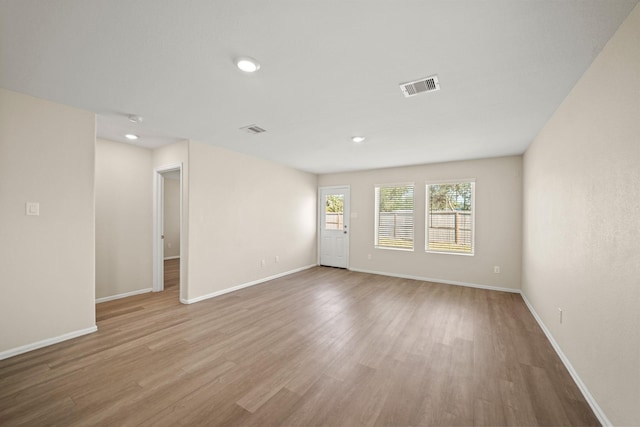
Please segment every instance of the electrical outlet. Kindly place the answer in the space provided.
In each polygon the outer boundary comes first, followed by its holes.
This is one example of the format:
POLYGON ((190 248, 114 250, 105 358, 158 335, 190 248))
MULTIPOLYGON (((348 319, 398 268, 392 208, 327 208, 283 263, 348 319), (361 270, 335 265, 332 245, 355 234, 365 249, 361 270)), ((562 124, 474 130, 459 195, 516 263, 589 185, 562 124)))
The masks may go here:
POLYGON ((501 269, 500 266, 494 266, 494 274, 499 274, 501 273, 501 269))
POLYGON ((275 263, 279 263, 280 259, 278 255, 276 255, 275 258, 275 263))
POLYGON ((372 255, 370 254, 367 255, 368 260, 371 260, 372 259, 372 255))
POLYGON ((559 323, 562 324, 563 322, 563 310, 560 308, 558 308, 559 316, 559 323))
POLYGON ((263 259, 261 261, 261 267, 265 267, 266 265, 266 261, 267 260, 263 259))

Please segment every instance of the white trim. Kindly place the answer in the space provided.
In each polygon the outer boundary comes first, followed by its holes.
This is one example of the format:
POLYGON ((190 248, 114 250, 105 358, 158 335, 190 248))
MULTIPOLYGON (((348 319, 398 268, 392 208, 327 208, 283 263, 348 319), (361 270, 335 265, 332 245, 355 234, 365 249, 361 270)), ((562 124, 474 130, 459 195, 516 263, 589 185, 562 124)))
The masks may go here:
POLYGON ((449 184, 454 184, 462 182, 476 182, 476 178, 472 178, 451 179, 433 180, 425 180, 425 185, 449 184))
MULTIPOLYGON (((414 186, 415 189, 415 181, 408 181, 406 182, 394 182, 378 184, 374 184, 375 189, 376 188, 383 187, 389 187, 410 186, 414 186)), ((415 196, 415 191, 414 193, 414 198, 415 196)))
POLYGON ((324 186, 319 186, 318 189, 335 190, 341 190, 346 188, 350 189, 350 185, 348 184, 344 184, 346 185, 342 185, 324 186))
POLYGON ((153 251, 153 272, 152 291, 157 292, 163 290, 163 276, 164 272, 163 263, 158 261, 164 258, 164 249, 162 240, 159 236, 163 233, 163 193, 164 179, 161 173, 161 169, 155 169, 153 173, 153 251))
POLYGON ((387 250, 400 251, 409 252, 413 252, 415 251, 414 248, 410 248, 394 247, 378 246, 374 245, 375 250, 376 249, 387 250))
POLYGON ((306 266, 305 266, 278 274, 253 281, 242 284, 204 295, 195 298, 189 299, 182 299, 181 297, 181 302, 185 304, 190 304, 212 298, 232 292, 248 287, 252 286, 285 276, 318 266, 315 264, 311 264, 306 266))
POLYGON ((437 254, 452 255, 456 255, 473 257, 474 253, 454 252, 443 251, 433 250, 429 250, 425 249, 425 253, 432 254, 437 254))
POLYGON ((604 426, 613 426, 613 425, 595 399, 591 394, 586 386, 579 376, 567 357, 563 352, 551 333, 541 319, 524 293, 520 292, 522 297, 529 310, 535 319, 549 341, 571 376, 589 405, 600 422, 604 426))
POLYGON ((167 260, 178 259, 181 257, 179 256, 171 256, 169 257, 164 257, 164 260, 167 260))
POLYGON ((152 288, 144 288, 146 289, 137 290, 110 296, 95 299, 95 303, 97 304, 109 301, 123 298, 127 297, 141 294, 148 293, 152 291, 152 288))
POLYGON ((0 360, 2 360, 41 348, 84 335, 98 331, 97 330, 97 326, 93 326, 93 327, 71 332, 61 335, 18 347, 1 352, 0 353, 0 360))
POLYGON ((488 285, 477 284, 465 282, 447 280, 443 279, 430 278, 418 276, 401 274, 360 269, 350 268, 350 271, 372 274, 394 277, 410 279, 451 285, 468 287, 514 293, 522 293, 519 289, 508 288, 488 285))

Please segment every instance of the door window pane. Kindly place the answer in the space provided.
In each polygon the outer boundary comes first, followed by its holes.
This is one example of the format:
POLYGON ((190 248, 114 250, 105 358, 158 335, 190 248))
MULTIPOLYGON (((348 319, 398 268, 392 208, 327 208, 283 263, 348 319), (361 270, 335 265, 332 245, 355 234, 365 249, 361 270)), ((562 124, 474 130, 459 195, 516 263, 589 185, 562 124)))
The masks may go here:
POLYGON ((342 230, 343 226, 344 194, 338 195, 325 195, 325 230, 342 230))

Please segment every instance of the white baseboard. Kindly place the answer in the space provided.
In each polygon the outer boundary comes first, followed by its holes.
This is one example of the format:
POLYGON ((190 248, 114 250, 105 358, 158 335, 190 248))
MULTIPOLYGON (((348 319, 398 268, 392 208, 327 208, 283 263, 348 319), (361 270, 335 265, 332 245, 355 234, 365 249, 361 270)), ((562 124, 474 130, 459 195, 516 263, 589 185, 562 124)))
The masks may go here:
POLYGON ((519 289, 501 287, 486 285, 440 279, 423 277, 417 276, 393 273, 383 272, 352 268, 349 268, 350 271, 372 274, 394 277, 410 279, 430 282, 447 284, 451 285, 468 287, 484 289, 498 291, 516 293, 522 293, 519 289))
POLYGON ((541 328, 573 379, 576 384, 598 419, 603 426, 611 426, 613 425, 609 420, 604 412, 579 376, 567 357, 562 351, 559 345, 555 340, 551 333, 548 329, 527 298, 525 294, 521 292, 522 297, 529 310, 541 328))
POLYGON ((0 360, 2 360, 41 348, 84 335, 98 331, 97 330, 97 326, 93 326, 93 327, 71 332, 61 335, 11 349, 0 352, 0 360))
POLYGON ((179 259, 180 258, 179 254, 178 256, 174 256, 166 257, 163 259, 165 260, 179 259))
POLYGON ((98 298, 96 299, 95 303, 97 304, 109 301, 127 297, 140 294, 147 293, 152 291, 152 288, 144 288, 146 289, 137 290, 124 293, 106 297, 98 298))
POLYGON ((316 264, 312 264, 306 266, 295 269, 281 273, 271 276, 263 278, 250 282, 242 284, 229 288, 218 291, 194 298, 190 299, 185 299, 181 298, 180 301, 184 304, 190 304, 212 298, 248 287, 252 286, 285 276, 305 270, 316 266, 316 264))

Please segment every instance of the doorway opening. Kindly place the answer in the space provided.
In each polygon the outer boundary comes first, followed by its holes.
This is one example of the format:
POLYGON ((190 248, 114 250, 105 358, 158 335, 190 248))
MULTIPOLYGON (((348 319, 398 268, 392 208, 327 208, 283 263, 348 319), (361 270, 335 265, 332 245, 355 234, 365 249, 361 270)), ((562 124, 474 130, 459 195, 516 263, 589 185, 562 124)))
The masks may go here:
POLYGON ((154 217, 153 292, 166 291, 175 292, 181 300, 183 292, 183 272, 184 267, 181 256, 184 252, 184 239, 182 227, 183 208, 182 203, 182 164, 174 164, 154 169, 154 217))

